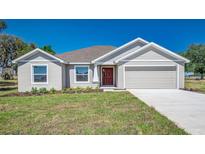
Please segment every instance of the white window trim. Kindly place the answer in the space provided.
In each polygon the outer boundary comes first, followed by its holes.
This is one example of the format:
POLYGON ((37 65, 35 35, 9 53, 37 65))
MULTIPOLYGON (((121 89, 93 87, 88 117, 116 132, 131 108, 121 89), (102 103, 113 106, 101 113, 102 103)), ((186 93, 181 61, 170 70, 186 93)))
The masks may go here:
POLYGON ((74 83, 90 83, 90 66, 88 65, 74 65, 74 83), (88 81, 77 81, 76 78, 76 74, 77 76, 76 71, 76 67, 87 67, 88 69, 88 81))
POLYGON ((48 64, 31 64, 31 84, 38 84, 36 85, 41 84, 39 85, 44 84, 48 84, 48 64), (47 74, 46 82, 34 82, 34 71, 33 67, 35 66, 46 66, 47 72, 47 73, 46 76, 47 74))

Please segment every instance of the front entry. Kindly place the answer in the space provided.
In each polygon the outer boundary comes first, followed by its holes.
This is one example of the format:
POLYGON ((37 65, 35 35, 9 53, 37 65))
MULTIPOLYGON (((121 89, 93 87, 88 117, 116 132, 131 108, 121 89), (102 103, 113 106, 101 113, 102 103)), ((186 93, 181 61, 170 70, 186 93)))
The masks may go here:
POLYGON ((106 85, 104 86, 109 85, 113 85, 113 68, 102 68, 102 84, 103 86, 106 85))

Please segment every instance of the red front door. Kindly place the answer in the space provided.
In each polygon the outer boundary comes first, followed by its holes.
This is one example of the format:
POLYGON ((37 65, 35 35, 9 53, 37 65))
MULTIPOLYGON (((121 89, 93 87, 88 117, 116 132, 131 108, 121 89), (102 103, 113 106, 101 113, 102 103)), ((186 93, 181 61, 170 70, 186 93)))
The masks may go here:
POLYGON ((113 68, 102 68, 102 84, 105 85, 113 85, 113 68))

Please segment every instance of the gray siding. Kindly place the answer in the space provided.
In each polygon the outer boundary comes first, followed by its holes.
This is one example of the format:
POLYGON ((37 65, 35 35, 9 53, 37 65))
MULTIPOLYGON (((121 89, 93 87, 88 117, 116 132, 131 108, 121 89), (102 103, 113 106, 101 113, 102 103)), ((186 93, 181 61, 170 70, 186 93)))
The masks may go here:
MULTIPOLYGON (((62 64, 62 88, 66 88, 67 87, 66 80, 67 76, 66 75, 66 65, 64 64, 62 64)), ((68 75, 68 77, 69 77, 69 76, 68 75)))
POLYGON ((148 47, 150 48, 145 49, 142 51, 138 53, 136 53, 129 57, 124 60, 143 60, 141 59, 146 60, 175 60, 177 59, 169 55, 164 53, 165 52, 159 51, 159 50, 152 47, 148 47))
POLYGON ((51 58, 41 53, 38 53, 24 60, 28 60, 28 62, 19 62, 18 65, 18 91, 20 92, 31 91, 32 87, 42 88, 43 87, 47 88, 48 90, 52 88, 54 88, 57 90, 61 90, 63 87, 63 70, 64 64, 58 63, 60 62, 55 62, 54 59, 51 58), (48 66, 48 84, 32 84, 32 64, 47 64, 48 66))
MULTIPOLYGON (((144 52, 137 53, 131 56, 126 59, 128 61, 123 61, 116 65, 116 85, 118 89, 123 89, 125 84, 123 80, 128 80, 128 84, 130 89, 136 82, 140 82, 136 84, 148 83, 148 81, 155 80, 155 82, 153 85, 153 89, 156 85, 162 84, 162 88, 169 88, 171 84, 175 86, 170 88, 176 88, 176 82, 179 78, 179 88, 184 88, 184 62, 175 61, 176 59, 154 48, 150 47, 143 51, 144 52), (147 71, 145 67, 140 67, 145 69, 140 71, 135 71, 127 70, 125 74, 125 64, 126 66, 130 65, 134 66, 143 65, 157 65, 161 66, 170 65, 175 65, 179 70, 179 74, 175 71, 168 70, 162 71, 158 70, 152 71, 153 70, 147 71), (137 78, 137 81, 134 80, 137 78), (152 76, 152 78, 148 77, 152 76), (161 83, 158 82, 161 81, 161 83)), ((93 83, 94 65, 89 65, 89 83, 78 83, 74 81, 74 65, 67 65, 60 63, 48 56, 41 53, 36 54, 28 57, 25 59, 29 62, 22 62, 18 63, 18 90, 21 92, 30 91, 34 87, 40 88, 44 87, 48 89, 54 88, 58 90, 68 87, 85 87, 90 86, 95 87, 99 85, 99 83, 93 83), (48 84, 32 84, 31 79, 31 64, 48 64, 48 84)), ((136 43, 138 44, 133 44, 128 47, 121 50, 120 51, 109 56, 100 61, 103 65, 107 63, 107 65, 120 57, 125 55, 138 49, 139 47, 145 44, 136 43)), ((100 71, 101 66, 98 66, 99 81, 101 80, 100 71)), ((152 86, 148 87, 152 89, 152 86)))
POLYGON ((117 68, 118 68, 117 71, 117 88, 122 89, 124 88, 124 78, 123 73, 124 75, 123 71, 124 73, 123 66, 124 65, 118 65, 117 68))
MULTIPOLYGON (((66 87, 86 87, 88 86, 95 87, 99 85, 98 83, 93 83, 93 77, 94 65, 89 65, 89 83, 78 83, 74 81, 74 66, 76 65, 67 65, 67 73, 69 74, 70 78, 67 77, 66 81, 68 86, 66 87)), ((99 68, 98 69, 99 71, 99 68)))
MULTIPOLYGON (((139 53, 132 56, 126 59, 127 61, 121 62, 118 64, 118 68, 117 87, 121 89, 124 88, 124 79, 125 75, 123 69, 124 65, 145 65, 162 65, 160 66, 169 65, 176 65, 176 68, 178 65, 179 71, 179 88, 184 88, 184 62, 177 61, 173 61, 176 59, 165 54, 160 52, 160 51, 150 48, 151 49, 147 50, 146 51, 139 54, 139 53), (148 60, 146 61, 139 61, 141 60, 148 60), (161 59, 163 61, 160 61, 161 59), (155 59, 156 61, 154 61, 155 59), (157 61, 158 59, 159 61, 157 61)), ((176 80, 178 80, 177 78, 176 80)))
POLYGON ((31 91, 32 87, 42 88, 43 87, 47 88, 48 90, 52 88, 54 88, 57 90, 61 90, 63 86, 62 85, 62 67, 61 63, 45 62, 31 62, 27 63, 19 63, 18 66, 18 91, 20 92, 31 91), (48 84, 32 84, 31 79, 32 81, 31 74, 31 70, 32 72, 31 65, 34 64, 47 64, 48 66, 48 84))
POLYGON ((185 83, 184 78, 185 80, 184 71, 184 64, 180 64, 178 65, 179 67, 179 88, 184 88, 184 81, 185 83))

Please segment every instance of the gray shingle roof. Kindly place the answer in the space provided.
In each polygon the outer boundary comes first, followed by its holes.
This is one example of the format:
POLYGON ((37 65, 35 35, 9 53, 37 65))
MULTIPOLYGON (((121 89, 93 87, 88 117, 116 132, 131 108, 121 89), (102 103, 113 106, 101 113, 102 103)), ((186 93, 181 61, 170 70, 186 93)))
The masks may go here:
POLYGON ((63 53, 64 54, 60 54, 54 55, 68 62, 90 62, 95 59, 115 49, 117 47, 111 46, 92 46, 90 47, 84 48, 77 50, 72 51, 63 53))

